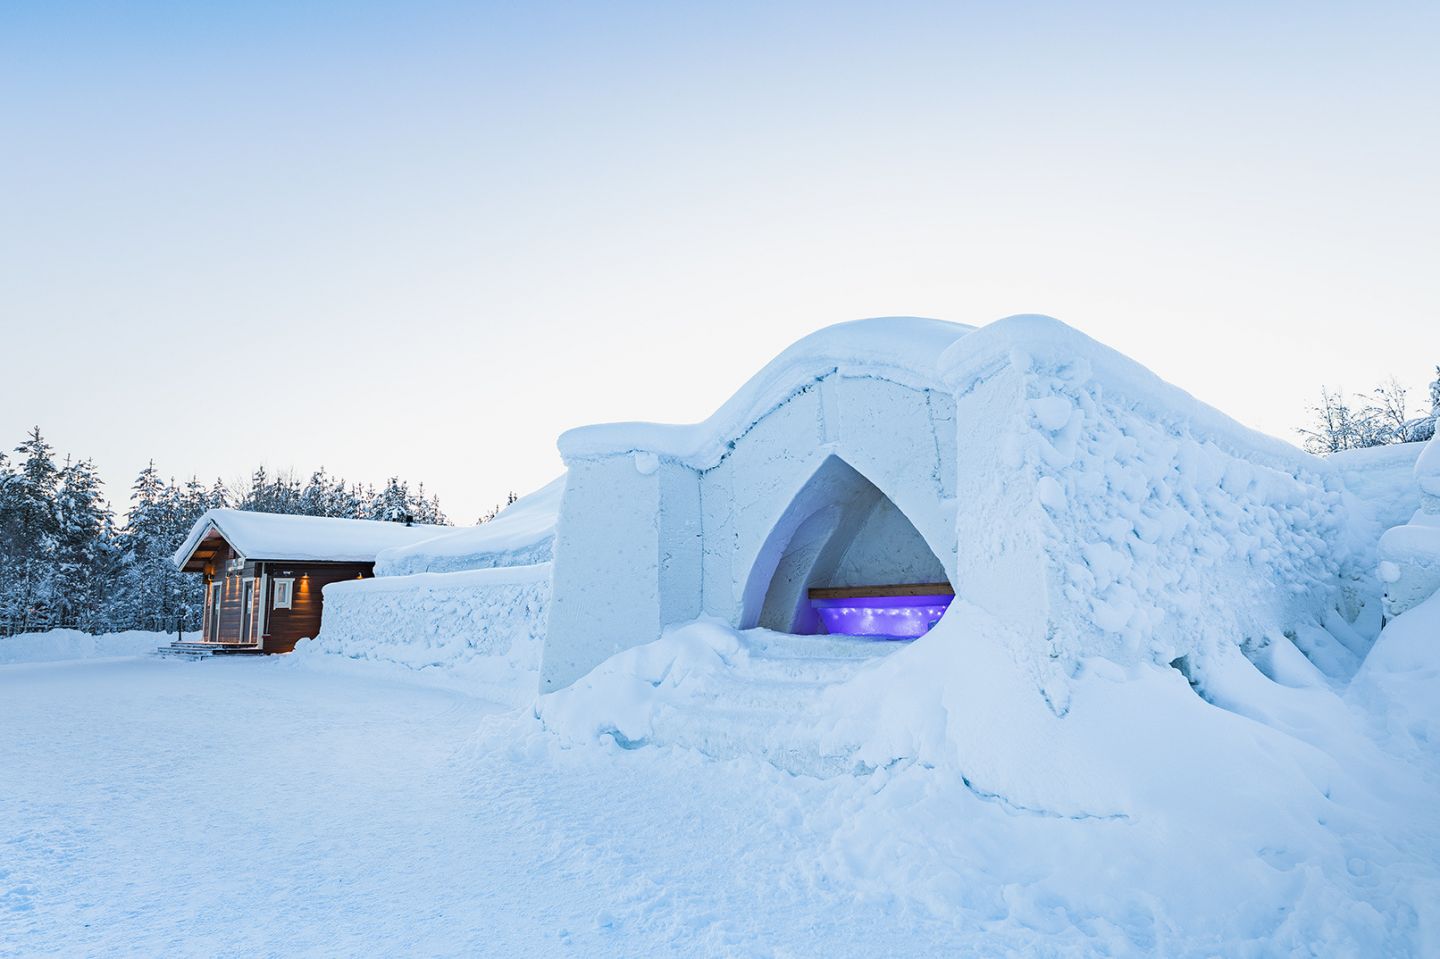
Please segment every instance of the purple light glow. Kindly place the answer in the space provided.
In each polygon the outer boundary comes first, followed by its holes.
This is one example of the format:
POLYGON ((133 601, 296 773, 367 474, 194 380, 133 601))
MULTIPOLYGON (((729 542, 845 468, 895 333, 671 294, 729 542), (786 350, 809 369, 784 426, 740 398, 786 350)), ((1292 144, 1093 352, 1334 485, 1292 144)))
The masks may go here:
POLYGON ((811 605, 818 613, 828 633, 882 639, 913 639, 925 634, 941 617, 954 597, 949 595, 918 595, 914 596, 852 597, 836 599, 810 599, 811 605))

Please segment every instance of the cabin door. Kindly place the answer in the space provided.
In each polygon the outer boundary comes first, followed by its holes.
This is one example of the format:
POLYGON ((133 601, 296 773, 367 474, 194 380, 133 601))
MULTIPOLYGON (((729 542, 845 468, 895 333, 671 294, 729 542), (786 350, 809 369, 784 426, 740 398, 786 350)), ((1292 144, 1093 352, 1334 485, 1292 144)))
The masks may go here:
POLYGON ((212 642, 220 642, 220 616, 222 605, 222 585, 218 582, 212 582, 208 590, 208 602, 205 640, 212 642))
POLYGON ((255 580, 247 577, 243 582, 244 586, 242 594, 241 627, 238 641, 241 645, 250 643, 255 590, 255 580))

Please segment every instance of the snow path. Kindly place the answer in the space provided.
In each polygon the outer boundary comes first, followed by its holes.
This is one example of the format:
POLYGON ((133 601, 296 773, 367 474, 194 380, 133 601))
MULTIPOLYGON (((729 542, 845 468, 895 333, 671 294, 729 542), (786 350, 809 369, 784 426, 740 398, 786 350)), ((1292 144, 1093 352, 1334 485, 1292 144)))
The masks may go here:
POLYGON ((266 659, 188 663, 145 658, 0 667, 0 951, 0 955, 171 956, 494 955, 518 956, 934 954, 960 945, 1001 944, 890 900, 865 899, 830 884, 817 862, 832 837, 814 834, 805 813, 830 785, 789 777, 755 761, 715 762, 682 752, 563 749, 545 735, 515 735, 534 722, 452 691, 266 659))

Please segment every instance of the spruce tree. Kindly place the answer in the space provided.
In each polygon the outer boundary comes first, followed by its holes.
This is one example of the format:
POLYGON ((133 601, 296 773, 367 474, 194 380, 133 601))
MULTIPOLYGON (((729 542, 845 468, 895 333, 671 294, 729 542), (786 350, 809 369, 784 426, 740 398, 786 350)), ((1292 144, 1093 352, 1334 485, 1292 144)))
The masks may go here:
POLYGON ((118 572, 118 553, 110 508, 103 495, 102 482, 91 460, 68 463, 61 471, 57 498, 58 540, 59 549, 56 570, 60 613, 58 624, 91 632, 103 632, 110 628, 110 605, 118 572))

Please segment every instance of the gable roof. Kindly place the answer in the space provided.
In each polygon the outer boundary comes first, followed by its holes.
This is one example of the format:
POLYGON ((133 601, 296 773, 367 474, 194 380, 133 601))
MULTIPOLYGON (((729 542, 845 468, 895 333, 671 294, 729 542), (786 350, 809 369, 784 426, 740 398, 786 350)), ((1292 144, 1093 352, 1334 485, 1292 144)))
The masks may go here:
POLYGON ((211 509, 201 516, 173 557, 173 562, 183 570, 204 541, 216 533, 244 558, 251 560, 334 562, 373 562, 381 550, 410 544, 434 537, 450 527, 412 525, 390 522, 266 513, 229 509, 211 509))

